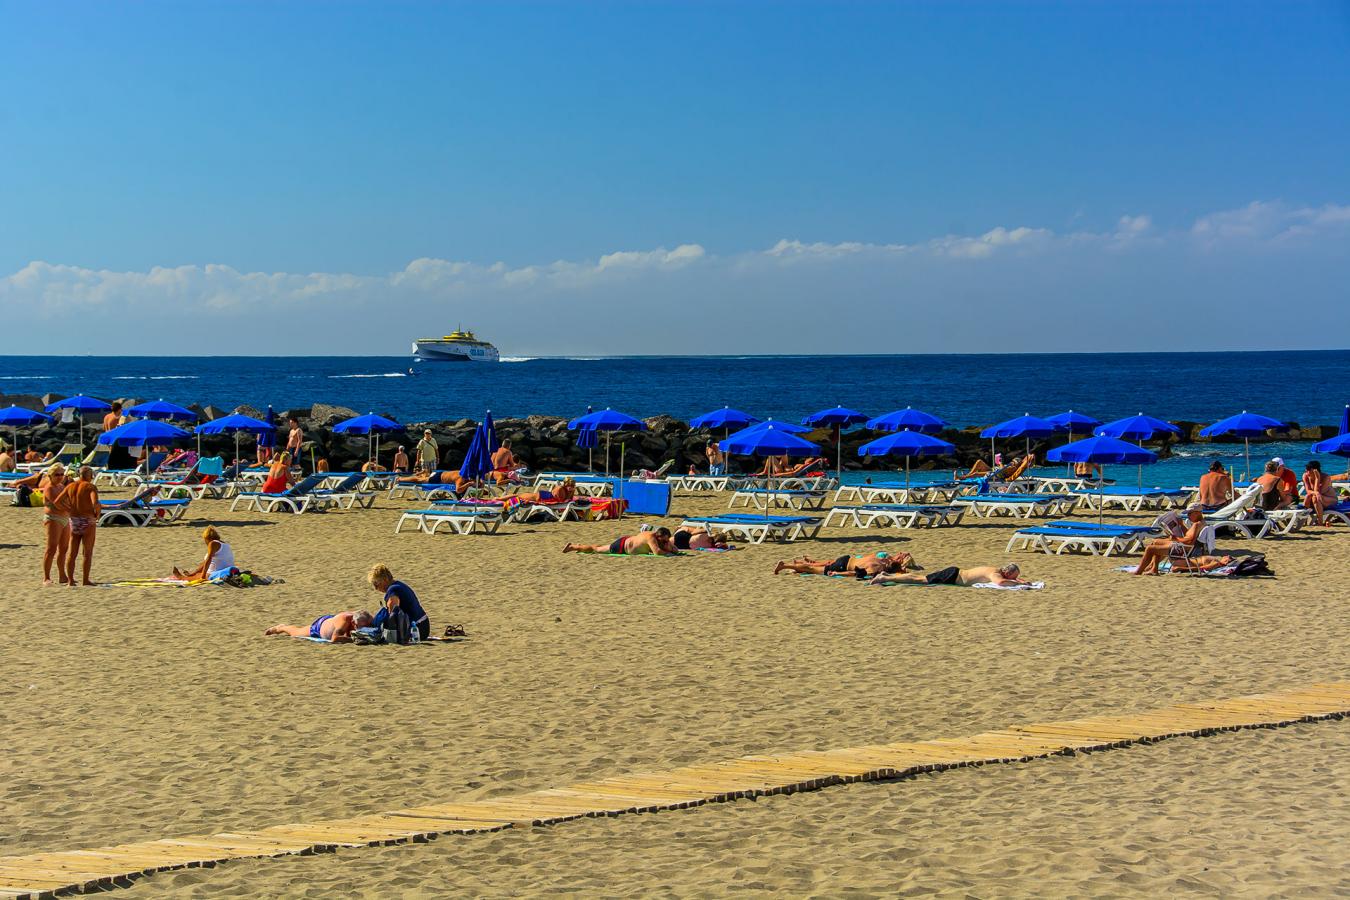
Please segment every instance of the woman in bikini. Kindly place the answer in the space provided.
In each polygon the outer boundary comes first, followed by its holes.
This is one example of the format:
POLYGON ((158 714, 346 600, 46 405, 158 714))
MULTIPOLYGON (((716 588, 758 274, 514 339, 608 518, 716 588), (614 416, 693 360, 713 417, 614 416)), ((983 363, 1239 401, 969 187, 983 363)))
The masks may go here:
POLYGON ((261 487, 261 493, 277 494, 284 493, 287 489, 289 484, 290 468, 290 455, 283 450, 269 465, 268 475, 261 487))
POLYGON ((1346 481, 1350 476, 1345 474, 1328 476, 1321 469, 1320 462, 1314 460, 1307 463, 1302 478, 1302 483, 1305 494, 1304 505, 1313 512, 1315 525, 1322 526, 1328 524, 1324 514, 1326 508, 1336 506, 1338 501, 1334 481, 1346 481))
POLYGON ((65 562, 70 540, 70 516, 58 508, 57 503, 68 483, 64 467, 59 464, 49 469, 38 482, 42 491, 44 511, 43 519, 46 542, 43 559, 43 586, 51 585, 51 570, 54 559, 56 561, 58 576, 61 584, 66 584, 65 562), (45 487, 41 486, 45 480, 45 487))

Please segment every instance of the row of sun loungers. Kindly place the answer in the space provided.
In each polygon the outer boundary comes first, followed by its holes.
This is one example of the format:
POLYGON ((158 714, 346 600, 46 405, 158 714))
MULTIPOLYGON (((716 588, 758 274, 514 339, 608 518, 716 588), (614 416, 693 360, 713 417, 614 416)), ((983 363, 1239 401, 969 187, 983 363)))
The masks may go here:
POLYGON ((878 525, 888 525, 892 527, 905 529, 919 527, 946 527, 958 524, 966 511, 965 507, 953 505, 885 504, 880 503, 853 506, 834 505, 824 519, 824 526, 849 523, 858 528, 868 528, 878 525))

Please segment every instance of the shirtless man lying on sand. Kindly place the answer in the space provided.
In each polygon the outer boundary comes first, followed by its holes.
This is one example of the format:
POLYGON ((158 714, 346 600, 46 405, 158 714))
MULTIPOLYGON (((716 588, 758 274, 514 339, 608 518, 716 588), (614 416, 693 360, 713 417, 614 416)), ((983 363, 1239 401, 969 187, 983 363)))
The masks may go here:
POLYGON ((859 556, 842 555, 834 560, 817 560, 806 558, 797 559, 790 562, 779 561, 774 570, 775 575, 785 571, 801 574, 822 575, 851 575, 861 578, 904 572, 914 564, 911 554, 902 552, 893 557, 883 551, 859 556))
POLYGON ((350 634, 356 629, 369 626, 374 618, 368 611, 354 610, 319 616, 310 626, 279 624, 265 630, 264 635, 282 635, 315 638, 334 643, 351 642, 350 634))
POLYGON ((563 548, 563 552, 595 553, 608 553, 618 555, 657 555, 664 556, 677 555, 671 532, 668 528, 662 527, 652 531, 617 538, 609 544, 597 544, 593 545, 569 543, 563 548))
POLYGON ((936 584, 968 587, 976 584, 985 583, 1001 586, 1012 586, 1030 584, 1028 580, 1020 578, 1020 568, 1015 563, 1002 566, 987 566, 962 569, 954 566, 944 568, 925 575, 917 574, 879 574, 871 580, 871 584, 911 584, 932 585, 936 584))

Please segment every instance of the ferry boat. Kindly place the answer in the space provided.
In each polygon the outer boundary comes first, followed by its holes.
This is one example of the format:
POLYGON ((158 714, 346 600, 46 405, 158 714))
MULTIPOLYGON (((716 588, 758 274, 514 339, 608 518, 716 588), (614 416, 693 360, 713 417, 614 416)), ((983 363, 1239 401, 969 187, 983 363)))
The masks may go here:
POLYGON ((477 339, 472 331, 457 330, 440 338, 425 338, 416 340, 413 344, 413 355, 417 360, 464 362, 499 362, 499 351, 493 344, 477 339))

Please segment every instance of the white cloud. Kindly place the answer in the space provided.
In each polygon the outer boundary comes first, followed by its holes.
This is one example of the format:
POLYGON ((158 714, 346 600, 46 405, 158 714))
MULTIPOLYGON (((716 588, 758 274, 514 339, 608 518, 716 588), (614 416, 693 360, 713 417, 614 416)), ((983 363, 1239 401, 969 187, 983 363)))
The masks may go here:
MULTIPOLYGON (((509 335, 512 352, 716 352, 718 348, 848 352, 906 348, 953 349, 968 322, 1021 302, 1102 324, 1113 316, 1125 323, 1138 297, 1187 303, 1218 296, 1239 320, 1243 295, 1260 301, 1296 281, 1301 299, 1336 310, 1349 274, 1350 206, 1299 207, 1259 202, 1201 217, 1181 231, 1159 228, 1146 213, 1126 215, 1102 231, 999 226, 975 236, 947 235, 913 243, 815 242, 785 237, 766 249, 718 256, 696 243, 519 266, 420 257, 389 274, 247 272, 215 263, 118 272, 36 261, 0 279, 0 305, 8 327, 0 329, 0 352, 32 352, 32 334, 74 320, 76 343, 65 352, 98 352, 130 342, 212 352, 400 352, 407 334, 454 319, 495 335, 509 335), (799 326, 821 313, 823 302, 870 326, 827 334, 799 326), (199 333, 204 324, 247 339, 183 348, 182 335, 199 333), (615 322, 613 309, 641 298, 646 312, 615 322), (702 317, 723 323, 715 333, 694 325, 702 317), (779 327, 763 318, 770 308, 779 327), (609 322, 602 330, 583 324, 609 322)), ((1095 331, 1092 340, 1123 340, 1121 329, 1095 331)), ((1026 334, 1024 344, 1048 349, 1047 338, 1026 334)), ((1157 331, 1137 330, 1141 346, 1157 340, 1157 331)), ((1063 339, 1068 350, 1079 346, 1071 328, 1063 339)))

